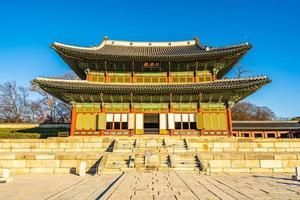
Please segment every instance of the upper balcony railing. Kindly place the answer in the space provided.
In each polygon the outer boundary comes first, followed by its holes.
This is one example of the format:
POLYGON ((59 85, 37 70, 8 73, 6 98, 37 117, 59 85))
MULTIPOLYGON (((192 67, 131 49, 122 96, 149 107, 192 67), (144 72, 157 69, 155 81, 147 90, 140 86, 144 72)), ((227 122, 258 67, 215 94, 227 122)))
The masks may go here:
POLYGON ((112 73, 98 72, 87 72, 87 80, 91 82, 108 83, 154 83, 152 84, 159 83, 184 83, 203 82, 207 82, 215 80, 215 77, 208 71, 198 71, 196 72, 190 71, 186 72, 156 72, 134 73, 128 73, 116 72, 112 73))

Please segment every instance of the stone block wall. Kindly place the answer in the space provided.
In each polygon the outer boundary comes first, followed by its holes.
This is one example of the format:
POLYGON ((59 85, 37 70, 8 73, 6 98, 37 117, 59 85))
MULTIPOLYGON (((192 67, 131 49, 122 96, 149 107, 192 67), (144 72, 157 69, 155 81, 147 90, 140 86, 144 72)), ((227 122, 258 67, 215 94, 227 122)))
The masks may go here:
POLYGON ((202 152, 300 152, 300 139, 257 139, 227 138, 229 137, 223 138, 212 137, 208 138, 186 138, 187 144, 190 149, 195 151, 202 152))
POLYGON ((300 153, 281 153, 272 152, 260 153, 252 152, 254 153, 248 152, 237 153, 229 152, 224 153, 214 152, 204 153, 206 154, 199 153, 198 155, 200 159, 205 165, 209 164, 207 169, 213 172, 274 172, 295 172, 295 166, 300 166, 300 153))
POLYGON ((94 137, 90 136, 91 137, 79 137, 57 138, 59 137, 54 138, 42 139, 0 139, 0 153, 7 153, 30 152, 37 152, 35 153, 44 152, 51 152, 55 153, 60 152, 101 152, 105 150, 111 143, 113 139, 111 138, 94 137))
POLYGON ((253 139, 231 138, 196 138, 192 139, 186 138, 190 151, 195 151, 203 163, 207 165, 212 172, 294 172, 296 166, 300 166, 300 139, 253 139))
POLYGON ((81 161, 86 161, 88 167, 89 166, 88 170, 101 158, 102 154, 100 153, 78 154, 73 154, 75 153, 69 154, 60 153, 52 154, 39 154, 21 153, 16 154, 0 154, 0 165, 3 167, 0 167, 0 174, 3 168, 9 168, 12 173, 64 173, 70 173, 79 167, 81 161))
POLYGON ((21 129, 38 128, 70 128, 70 124, 69 123, 57 124, 50 124, 28 123, 0 123, 0 129, 21 129))
MULTIPOLYGON (((164 136, 170 143, 170 140, 185 140, 188 149, 180 148, 180 151, 174 151, 174 153, 182 153, 186 152, 190 154, 197 155, 202 163, 208 165, 208 169, 215 172, 294 172, 294 166, 300 166, 300 139, 243 139, 223 137, 184 137, 186 138, 164 136)), ((116 137, 100 137, 89 136, 85 137, 54 138, 44 139, 4 139, 0 140, 0 174, 3 168, 9 168, 12 173, 70 173, 70 169, 78 168, 80 161, 86 161, 88 169, 93 168, 96 163, 101 157, 115 138, 116 137)), ((133 140, 137 138, 141 140, 147 140, 151 138, 143 136, 127 137, 123 136, 118 138, 133 140)), ((158 151, 168 154, 173 154, 172 148, 168 153, 168 147, 158 151)), ((153 138, 162 141, 163 136, 153 138)))
POLYGON ((69 173, 76 168, 78 168, 81 161, 86 161, 87 165, 87 170, 93 168, 95 164, 101 157, 113 140, 112 138, 88 137, 70 138, 60 138, 38 139, 0 139, 0 173, 2 173, 3 168, 9 168, 12 173, 69 173))

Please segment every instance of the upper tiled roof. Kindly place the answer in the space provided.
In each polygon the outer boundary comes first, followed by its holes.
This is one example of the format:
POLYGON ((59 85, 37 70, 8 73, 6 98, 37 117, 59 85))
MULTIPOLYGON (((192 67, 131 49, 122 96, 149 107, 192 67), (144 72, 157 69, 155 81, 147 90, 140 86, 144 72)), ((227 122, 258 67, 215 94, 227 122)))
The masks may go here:
POLYGON ((234 45, 223 47, 204 47, 196 37, 192 40, 171 42, 138 42, 124 41, 110 40, 105 38, 100 45, 91 47, 81 47, 54 42, 51 47, 59 54, 82 79, 84 79, 85 75, 84 71, 89 64, 83 64, 92 61, 98 60, 107 61, 136 61, 140 62, 157 61, 172 61, 176 62, 195 61, 219 59, 224 59, 228 57, 233 61, 227 66, 224 67, 227 69, 221 69, 219 73, 221 77, 253 46, 245 42, 244 44, 234 45))
POLYGON ((203 47, 197 39, 185 41, 169 42, 141 42, 119 41, 104 39, 102 43, 98 46, 90 47, 81 47, 56 43, 52 44, 53 48, 60 53, 94 59, 116 59, 120 58, 125 59, 151 60, 166 60, 164 61, 183 59, 188 59, 215 58, 224 55, 232 54, 237 53, 242 53, 246 51, 251 48, 251 45, 247 43, 218 48, 212 47, 203 47))

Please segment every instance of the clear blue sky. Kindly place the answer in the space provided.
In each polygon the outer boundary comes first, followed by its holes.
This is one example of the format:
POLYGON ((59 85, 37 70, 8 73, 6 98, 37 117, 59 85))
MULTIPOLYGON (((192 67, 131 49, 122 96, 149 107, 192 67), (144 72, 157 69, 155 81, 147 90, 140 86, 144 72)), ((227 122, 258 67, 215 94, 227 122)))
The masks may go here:
POLYGON ((267 75, 274 81, 245 100, 261 106, 269 106, 278 116, 285 117, 300 116, 300 92, 299 88, 300 70, 300 38, 300 1, 296 0, 264 0, 255 0, 247 1, 235 0, 213 1, 203 0, 167 1, 159 0, 144 1, 140 0, 116 1, 109 0, 103 1, 79 1, 74 0, 24 1, 5 0, 0 2, 0 84, 15 79, 19 85, 28 86, 30 81, 38 76, 54 76, 61 75, 69 71, 69 68, 48 45, 56 41, 68 44, 81 45, 85 46, 99 44, 106 34, 112 39, 131 40, 163 41, 192 39, 196 34, 203 44, 218 46, 247 42, 255 46, 243 59, 240 63, 242 67, 251 71, 251 75, 267 75))

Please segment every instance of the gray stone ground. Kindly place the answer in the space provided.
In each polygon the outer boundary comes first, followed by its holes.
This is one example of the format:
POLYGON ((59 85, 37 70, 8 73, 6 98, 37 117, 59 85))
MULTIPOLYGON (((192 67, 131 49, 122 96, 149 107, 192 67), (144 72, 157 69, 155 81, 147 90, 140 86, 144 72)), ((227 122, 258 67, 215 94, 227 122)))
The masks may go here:
POLYGON ((192 172, 170 172, 172 173, 156 172, 143 173, 141 172, 132 172, 123 174, 107 174, 81 177, 73 175, 46 174, 22 175, 15 175, 13 181, 7 184, 0 184, 0 200, 13 199, 28 199, 32 200, 37 199, 109 199, 116 200, 129 199, 136 200, 141 199, 145 200, 150 199, 168 200, 175 199, 187 199, 191 200, 196 199, 252 199, 300 199, 300 182, 291 180, 290 174, 229 174, 213 174, 210 176, 202 175, 192 172))

